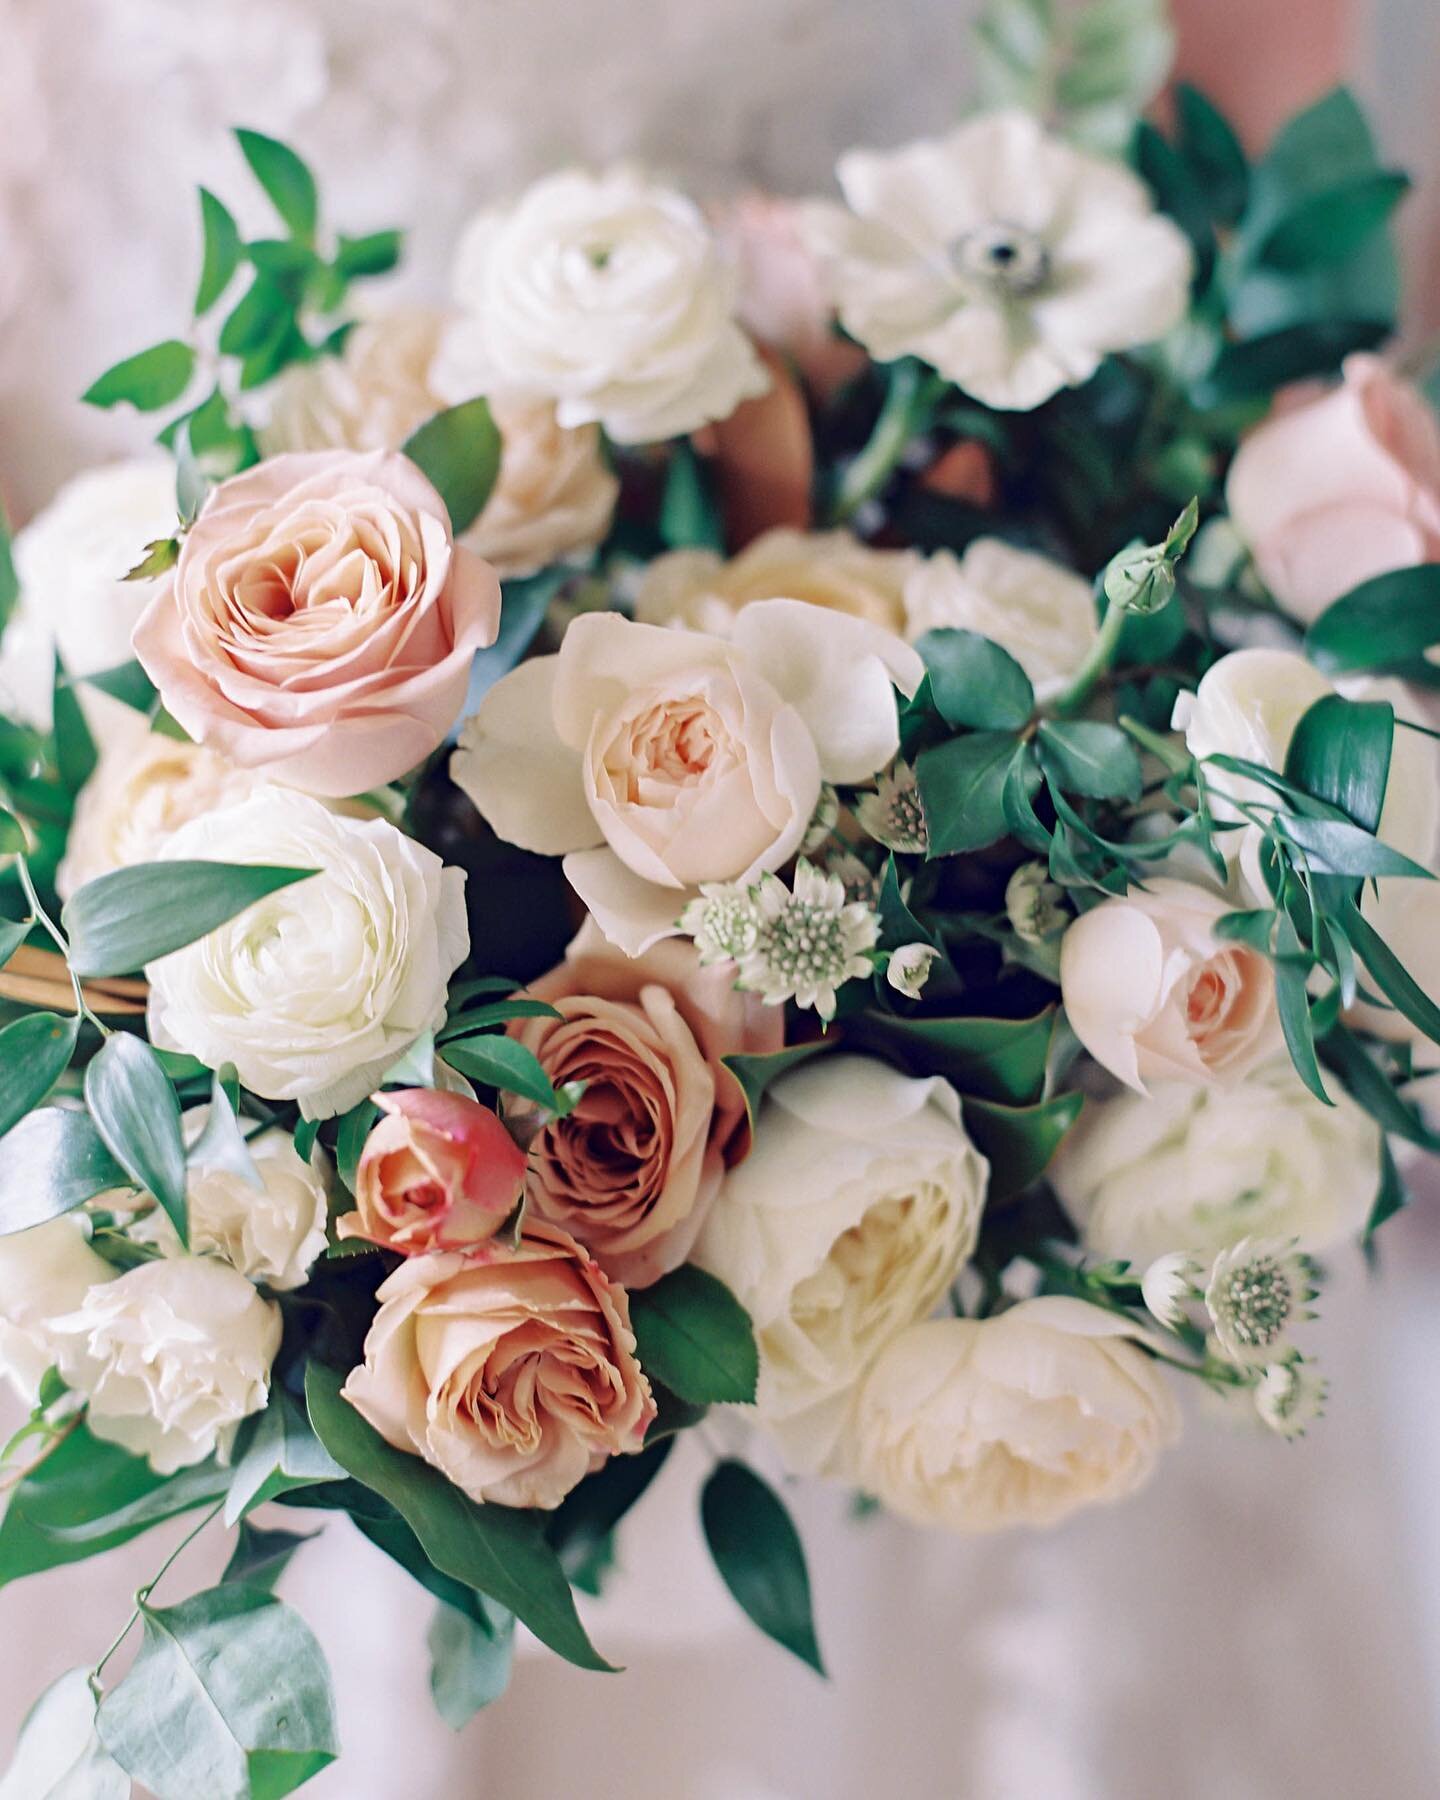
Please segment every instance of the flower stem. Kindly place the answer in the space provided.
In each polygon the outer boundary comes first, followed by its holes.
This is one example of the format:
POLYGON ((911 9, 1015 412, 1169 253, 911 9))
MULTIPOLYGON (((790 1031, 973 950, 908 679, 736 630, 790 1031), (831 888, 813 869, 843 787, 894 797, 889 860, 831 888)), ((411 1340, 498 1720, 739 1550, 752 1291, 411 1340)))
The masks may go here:
POLYGON ((934 381, 920 363, 908 359, 893 366, 885 398, 869 440, 843 473, 832 511, 833 523, 843 523, 884 488, 937 392, 934 381))
POLYGON ((110 1036, 110 1028, 99 1019, 85 1001, 80 981, 68 964, 69 946, 68 941, 43 907, 31 876, 26 858, 22 855, 16 857, 16 866, 22 887, 30 904, 34 918, 41 924, 65 960, 78 1014, 93 1024, 103 1038, 110 1036))
POLYGON ((1080 710, 1113 661, 1128 614, 1124 606, 1111 602, 1108 606, 1095 640, 1070 684, 1056 699, 1053 710, 1057 717, 1069 717, 1080 710))
POLYGON ((223 1495, 215 1504, 181 1540, 168 1555, 158 1571, 136 1594, 134 1607, 122 1628, 90 1672, 89 1682, 98 1702, 101 1692, 100 1676, 104 1668, 120 1647, 137 1621, 153 1590, 165 1576, 178 1558, 208 1524, 219 1514, 225 1503, 223 1495))

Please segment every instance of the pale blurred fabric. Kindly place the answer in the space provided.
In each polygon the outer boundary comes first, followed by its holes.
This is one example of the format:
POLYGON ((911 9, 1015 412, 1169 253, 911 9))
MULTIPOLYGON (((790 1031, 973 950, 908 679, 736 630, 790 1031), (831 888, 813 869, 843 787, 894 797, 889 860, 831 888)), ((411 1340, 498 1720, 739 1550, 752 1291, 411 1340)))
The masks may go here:
MULTIPOLYGON (((1417 1800, 1440 1791, 1440 1419, 1431 1396, 1440 1362, 1440 1184, 1425 1209, 1387 1229, 1378 1283, 1349 1256, 1339 1264, 1320 1339, 1335 1388, 1329 1419, 1296 1448, 1192 1418, 1186 1440, 1143 1497, 1044 1536, 961 1542, 847 1517, 845 1496, 808 1484, 789 1493, 805 1534, 832 1683, 822 1684, 740 1621, 704 1556, 693 1512, 705 1455, 687 1447, 625 1529, 621 1577, 591 1616, 595 1637, 627 1674, 589 1677, 524 1648, 510 1697, 457 1738, 434 1717, 426 1689, 426 1598, 339 1521, 295 1563, 282 1589, 321 1633, 336 1672, 346 1760, 310 1788, 320 1800, 544 1800, 573 1790, 638 1800, 950 1800, 1336 1800, 1417 1800)), ((221 127, 232 120, 291 137, 317 162, 332 217, 352 230, 414 222, 412 286, 439 291, 454 229, 469 210, 559 159, 639 152, 704 191, 753 181, 796 192, 823 186, 838 148, 943 128, 967 89, 966 0, 588 0, 0 0, 0 490, 23 518, 75 467, 141 440, 141 427, 81 409, 73 398, 108 361, 180 325, 196 258, 193 183, 242 193, 244 172, 221 127)), ((1388 150, 1423 174, 1440 175, 1433 88, 1440 61, 1440 8, 1431 0, 1189 0, 1185 67, 1233 95, 1256 133, 1345 69, 1374 101, 1388 150)), ((0 1748, 43 1683, 104 1645, 174 1534, 160 1531, 119 1554, 0 1592, 0 1748)), ((1418 318, 1435 305, 1438 208, 1422 193, 1406 213, 1418 318)), ((224 1552, 198 1543, 169 1579, 173 1597, 215 1575, 224 1552)))

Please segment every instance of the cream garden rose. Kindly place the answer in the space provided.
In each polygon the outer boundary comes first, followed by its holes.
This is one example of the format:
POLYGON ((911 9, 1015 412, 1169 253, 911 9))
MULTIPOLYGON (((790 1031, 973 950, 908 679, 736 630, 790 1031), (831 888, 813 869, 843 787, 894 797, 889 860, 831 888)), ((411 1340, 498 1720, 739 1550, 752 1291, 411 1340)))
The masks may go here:
POLYGON ((544 855, 564 855, 566 876, 606 936, 632 956, 676 931, 678 917, 703 882, 753 881, 787 862, 799 849, 825 782, 859 782, 890 763, 899 745, 894 686, 912 693, 923 672, 919 657, 897 638, 863 621, 789 599, 745 606, 727 638, 630 622, 614 613, 583 615, 569 627, 558 655, 530 660, 494 685, 461 734, 451 773, 501 838, 544 855))
POLYGON ((231 1061, 245 1086, 268 1099, 297 1099, 306 1118, 342 1113, 367 1095, 416 1038, 444 1022, 448 979, 469 951, 462 873, 385 821, 339 817, 308 795, 271 787, 230 808, 195 820, 168 839, 162 858, 270 864, 319 870, 314 876, 270 895, 195 943, 150 965, 149 1034, 159 1047, 187 1051, 216 1069, 231 1061))
POLYGON ((1282 1046, 1272 966, 1266 957, 1241 942, 1216 939, 1214 923, 1234 908, 1226 900, 1193 884, 1161 878, 1124 896, 1104 901, 1069 925, 1061 942, 1060 981, 1066 1014, 1081 1043, 1100 1064, 1142 1094, 1154 1080, 1198 1083, 1238 1080, 1282 1046))
POLYGON ((1375 1197, 1380 1150, 1380 1129, 1336 1081, 1329 1084, 1334 1105, 1328 1107, 1304 1088, 1284 1054, 1230 1086, 1205 1088, 1157 1081, 1146 1096, 1127 1094, 1090 1101, 1048 1174, 1096 1258, 1124 1257, 1140 1267, 1172 1251, 1210 1257, 1250 1236, 1297 1241, 1307 1251, 1319 1252, 1361 1232, 1375 1197))
POLYGON ((91 1248, 86 1222, 79 1214, 69 1213, 18 1233, 0 1236, 0 1374, 8 1378, 22 1401, 34 1406, 42 1379, 57 1360, 53 1321, 77 1308, 91 1288, 114 1278, 116 1271, 91 1248))
POLYGON ((878 1352, 905 1327, 929 1313, 975 1248, 989 1168, 964 1131, 956 1092, 943 1079, 911 1079, 868 1057, 827 1055, 775 1081, 766 1094, 751 1155, 730 1173, 691 1258, 728 1284, 752 1316, 761 1358, 756 1410, 795 1469, 837 1473, 856 1384, 878 1352))
POLYGON ((655 1410, 648 1383, 636 1362, 626 1295, 566 1233, 537 1221, 528 1223, 516 1249, 495 1238, 464 1255, 442 1252, 409 1258, 378 1290, 380 1306, 366 1340, 364 1364, 349 1375, 343 1394, 389 1443, 426 1459, 475 1501, 553 1509, 584 1476, 612 1455, 639 1450, 655 1410))
POLYGON ((169 1474, 227 1450, 242 1419, 266 1406, 270 1369, 282 1336, 280 1310, 230 1265, 211 1257, 191 1255, 155 1259, 90 1288, 75 1309, 53 1321, 60 1371, 66 1383, 88 1398, 87 1422, 94 1435, 144 1457, 159 1474, 169 1474))
POLYGON ((660 441, 728 416, 740 402, 766 391, 770 378, 734 316, 737 283, 700 211, 687 198, 649 182, 632 168, 616 168, 599 175, 569 170, 536 182, 511 208, 483 213, 470 224, 457 253, 453 292, 462 316, 447 330, 435 367, 436 384, 453 400, 505 392, 555 401, 562 426, 600 425, 616 443, 660 441))
POLYGON ((1125 1498, 1149 1479, 1161 1452, 1179 1435, 1179 1412, 1157 1365, 1127 1338, 1133 1326, 1111 1312, 1072 1298, 1049 1296, 1024 1301, 986 1319, 942 1318, 912 1325, 883 1352, 861 1387, 847 1446, 850 1475, 891 1510, 916 1523, 968 1533, 1054 1525, 1086 1505, 1125 1498))
POLYGON ((1046 133, 1034 115, 1015 110, 979 115, 944 138, 919 141, 890 153, 851 151, 837 165, 847 209, 817 202, 808 214, 811 241, 827 263, 832 294, 843 326, 882 363, 913 354, 991 407, 1027 410, 1092 376, 1105 354, 1160 339, 1185 316, 1192 256, 1179 227, 1155 211, 1148 189, 1123 166, 1074 149, 1046 133))
POLYGON ((957 628, 978 632, 1007 650, 1027 673, 1041 703, 1055 698, 1075 675, 1099 633, 1092 584, 1052 559, 1016 548, 997 538, 983 537, 972 542, 961 558, 942 550, 929 557, 910 574, 905 587, 906 635, 913 639, 932 629, 957 628))
POLYGON ((783 597, 861 618, 895 633, 904 632, 906 583, 922 563, 916 552, 871 549, 847 531, 807 532, 778 528, 764 533, 729 561, 710 551, 686 550, 663 555, 648 565, 635 597, 635 616, 643 622, 659 625, 680 624, 724 636, 729 632, 736 613, 753 602, 783 597))
POLYGON ((461 709, 475 651, 494 641, 499 622, 499 583, 487 564, 454 544, 442 499, 414 464, 399 454, 334 452, 278 456, 215 487, 184 538, 177 564, 135 628, 134 650, 170 711, 189 734, 239 763, 318 794, 335 797, 363 793, 405 774, 441 742, 461 709))

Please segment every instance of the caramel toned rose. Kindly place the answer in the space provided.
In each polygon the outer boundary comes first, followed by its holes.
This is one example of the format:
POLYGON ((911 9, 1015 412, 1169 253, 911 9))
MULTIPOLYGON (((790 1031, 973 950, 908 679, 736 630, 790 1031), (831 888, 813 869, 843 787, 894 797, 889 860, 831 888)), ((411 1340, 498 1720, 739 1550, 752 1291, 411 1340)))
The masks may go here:
POLYGON ((461 709, 474 652, 494 641, 499 621, 499 584, 490 566, 452 543, 450 520, 440 496, 413 463, 399 454, 335 451, 278 456, 217 486, 186 535, 174 572, 139 620, 134 650, 171 712, 190 735, 248 768, 261 768, 287 783, 330 798, 361 793, 402 776, 440 744, 461 709))
POLYGON ((636 1360, 626 1295, 567 1234, 538 1220, 527 1224, 518 1248, 494 1238, 468 1254, 438 1253, 410 1258, 377 1290, 380 1306, 366 1339, 363 1365, 350 1373, 343 1394, 390 1444, 423 1457, 475 1501, 553 1509, 581 1479, 612 1455, 640 1450, 655 1409, 649 1385, 636 1360))
POLYGON ((518 1020, 511 1032, 538 1057, 554 1083, 584 1081, 586 1090, 572 1114, 543 1126, 530 1145, 527 1193, 532 1212, 567 1229, 590 1249, 610 1275, 632 1287, 648 1285, 686 1259, 725 1173, 749 1148, 748 1120, 740 1084, 720 1060, 729 1054, 777 1051, 784 1041, 781 1011, 735 990, 729 968, 702 969, 690 943, 667 939, 636 960, 625 957, 588 921, 560 966, 534 984, 531 992, 552 1004, 563 1017, 518 1020))

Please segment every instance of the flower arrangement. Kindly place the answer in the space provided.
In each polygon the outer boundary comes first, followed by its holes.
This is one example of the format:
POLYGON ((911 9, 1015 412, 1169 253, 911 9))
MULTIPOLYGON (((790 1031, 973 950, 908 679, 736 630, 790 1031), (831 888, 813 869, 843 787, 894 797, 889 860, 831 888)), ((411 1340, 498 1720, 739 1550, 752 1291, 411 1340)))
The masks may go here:
POLYGON ((997 0, 981 24, 985 106, 941 139, 841 158, 838 199, 700 208, 644 171, 561 172, 475 217, 445 307, 388 309, 354 294, 398 261, 399 234, 332 235, 306 164, 274 139, 237 134, 278 226, 252 241, 207 190, 193 324, 102 374, 85 398, 157 416, 163 451, 81 476, 0 557, 0 799, 0 1364, 33 1410, 4 1453, 0 1582, 101 1552, 181 1514, 237 1535, 222 1584, 178 1602, 152 1593, 37 1704, 16 1755, 22 1791, 280 1796, 338 1752, 322 1653, 273 1584, 303 1540, 278 1510, 340 1512, 436 1597, 434 1694, 452 1726, 503 1691, 517 1622, 578 1666, 605 1669, 573 1599, 603 1584, 615 1531, 687 1431, 716 1447, 699 1517, 721 1575, 758 1628, 822 1671, 803 1549, 769 1468, 830 1479, 914 1522, 972 1532, 1047 1524, 1137 1489, 1177 1434, 1187 1384, 1288 1438, 1317 1418, 1325 1396, 1308 1326, 1326 1255, 1369 1240, 1404 1200, 1402 1160, 1437 1143, 1419 1084, 1440 1031, 1432 647, 1440 643, 1440 431, 1423 393, 1375 354, 1392 329, 1397 277, 1386 222, 1404 191, 1345 92, 1320 100, 1253 162, 1203 95, 1180 88, 1170 129, 1142 118, 1167 63, 1161 10, 1136 7, 1129 35, 1031 42, 1037 9, 997 0))

